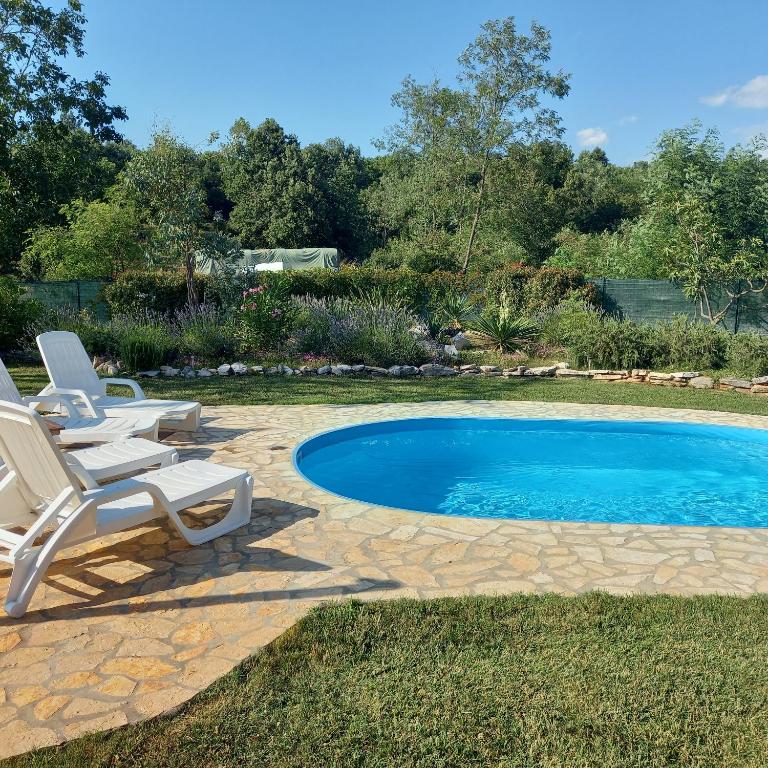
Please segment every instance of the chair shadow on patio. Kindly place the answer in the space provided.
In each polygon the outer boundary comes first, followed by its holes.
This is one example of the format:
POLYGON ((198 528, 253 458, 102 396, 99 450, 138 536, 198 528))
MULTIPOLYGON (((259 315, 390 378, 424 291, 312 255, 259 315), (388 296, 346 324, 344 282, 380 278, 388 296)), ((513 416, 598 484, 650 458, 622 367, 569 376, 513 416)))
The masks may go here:
MULTIPOLYGON (((397 589, 399 583, 382 580, 355 580, 347 584, 290 586, 294 578, 314 573, 331 575, 333 568, 328 564, 289 553, 272 546, 259 546, 259 542, 281 533, 284 529, 317 516, 317 509, 270 498, 254 498, 251 523, 232 533, 196 547, 188 546, 166 520, 149 528, 134 529, 74 549, 51 565, 23 621, 30 623, 54 619, 61 620, 206 607, 215 605, 253 603, 292 599, 314 600, 370 590, 397 589)), ((211 522, 223 505, 215 503, 201 515, 193 511, 186 522, 211 522)), ((17 620, 2 616, 0 627, 18 624, 17 620)), ((9 575, 7 571, 0 579, 0 590, 9 575)))

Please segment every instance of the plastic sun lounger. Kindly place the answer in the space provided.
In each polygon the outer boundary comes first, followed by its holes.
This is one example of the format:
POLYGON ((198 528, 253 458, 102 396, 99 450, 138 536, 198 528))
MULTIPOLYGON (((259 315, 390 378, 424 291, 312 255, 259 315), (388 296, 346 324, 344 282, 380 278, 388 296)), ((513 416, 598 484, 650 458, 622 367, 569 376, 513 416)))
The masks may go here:
POLYGON ((163 468, 178 463, 178 452, 171 446, 138 438, 129 438, 118 442, 105 444, 93 447, 69 451, 63 454, 66 462, 85 489, 97 488, 99 483, 153 467, 163 468))
POLYGON ((189 544, 201 544, 247 524, 251 514, 253 480, 245 470, 198 460, 180 463, 93 489, 81 490, 79 481, 56 446, 40 415, 26 406, 0 402, 0 457, 5 463, 5 472, 0 477, 0 559, 13 567, 5 606, 7 613, 13 617, 23 616, 39 582, 57 553, 74 545, 133 527, 166 515, 189 544), (222 519, 204 529, 189 528, 179 516, 179 511, 234 490, 232 506, 222 519), (50 528, 50 535, 41 543, 35 543, 50 528))
POLYGON ((139 437, 156 441, 158 437, 158 422, 154 416, 138 413, 117 417, 107 417, 102 414, 90 416, 82 416, 72 397, 65 395, 42 395, 22 397, 3 363, 0 359, 0 399, 11 403, 49 410, 57 415, 46 417, 46 421, 58 429, 53 439, 57 443, 63 445, 105 443, 118 441, 128 437, 139 437))
POLYGON ((101 410, 105 415, 118 417, 142 415, 151 415, 159 421, 161 429, 196 431, 200 426, 201 406, 198 402, 147 399, 137 381, 124 378, 99 378, 78 336, 72 332, 60 331, 50 331, 37 336, 37 342, 51 382, 40 394, 62 394, 72 396, 84 414, 94 416, 101 410), (133 392, 133 398, 107 395, 107 385, 129 386, 133 392))

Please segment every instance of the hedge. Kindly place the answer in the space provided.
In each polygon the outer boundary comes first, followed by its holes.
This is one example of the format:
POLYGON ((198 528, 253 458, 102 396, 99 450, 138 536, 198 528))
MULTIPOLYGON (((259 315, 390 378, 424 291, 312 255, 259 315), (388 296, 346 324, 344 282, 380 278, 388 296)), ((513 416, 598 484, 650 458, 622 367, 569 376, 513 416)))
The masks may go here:
MULTIPOLYGON (((406 269, 391 270, 368 268, 346 267, 337 272, 322 269, 279 272, 261 272, 215 277, 197 275, 198 295, 210 303, 229 306, 237 302, 243 289, 280 280, 291 295, 301 296, 310 295, 318 298, 352 296, 376 291, 389 300, 402 302, 415 311, 421 311, 432 299, 453 291, 488 300, 498 299, 504 292, 515 307, 524 312, 535 311, 557 305, 562 299, 576 292, 592 303, 598 304, 598 290, 575 270, 512 265, 492 272, 462 274, 447 272, 421 273, 406 269)), ((113 315, 150 309, 161 313, 182 308, 186 302, 186 287, 183 273, 167 272, 130 272, 122 275, 104 289, 104 298, 113 315)))

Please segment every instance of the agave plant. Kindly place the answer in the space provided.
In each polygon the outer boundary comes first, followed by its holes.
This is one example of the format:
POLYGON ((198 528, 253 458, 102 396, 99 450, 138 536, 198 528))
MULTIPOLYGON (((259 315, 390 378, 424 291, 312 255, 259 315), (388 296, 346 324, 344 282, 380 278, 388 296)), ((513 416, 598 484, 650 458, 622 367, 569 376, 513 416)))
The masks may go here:
POLYGON ((431 322, 441 328, 450 328, 458 331, 469 326, 477 320, 479 313, 479 306, 477 302, 465 294, 455 291, 447 291, 435 300, 430 314, 431 322))
POLYGON ((539 327, 534 321, 528 318, 516 318, 505 313, 497 311, 480 315, 469 328, 471 335, 481 343, 498 351, 507 352, 517 351, 527 344, 535 340, 539 333, 539 327))

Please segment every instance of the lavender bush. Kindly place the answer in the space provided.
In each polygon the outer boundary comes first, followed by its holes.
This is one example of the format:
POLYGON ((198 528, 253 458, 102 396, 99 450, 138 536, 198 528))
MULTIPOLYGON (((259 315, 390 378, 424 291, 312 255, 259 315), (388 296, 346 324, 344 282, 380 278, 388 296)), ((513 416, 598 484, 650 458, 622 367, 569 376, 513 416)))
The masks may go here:
POLYGON ((298 352, 319 354, 351 364, 360 363, 377 366, 389 366, 395 364, 420 364, 430 359, 430 353, 415 337, 426 334, 419 319, 406 308, 389 305, 379 298, 371 297, 354 300, 347 298, 316 299, 310 296, 295 300, 297 315, 293 340, 298 352))

